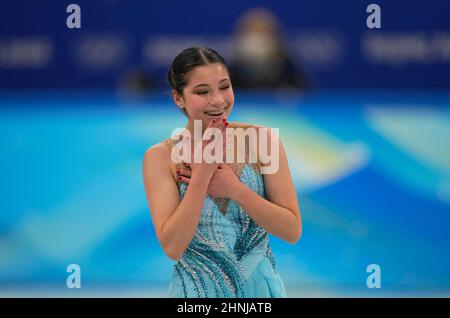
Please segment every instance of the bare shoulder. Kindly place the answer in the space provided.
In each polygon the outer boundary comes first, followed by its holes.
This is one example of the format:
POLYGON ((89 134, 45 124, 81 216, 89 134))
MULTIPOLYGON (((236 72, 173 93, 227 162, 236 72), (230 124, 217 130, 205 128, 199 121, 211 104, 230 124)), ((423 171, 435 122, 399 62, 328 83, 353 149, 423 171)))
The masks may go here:
POLYGON ((161 142, 150 147, 145 151, 144 158, 144 169, 146 165, 150 165, 160 167, 167 166, 168 167, 167 163, 170 157, 170 152, 167 146, 165 145, 161 142))

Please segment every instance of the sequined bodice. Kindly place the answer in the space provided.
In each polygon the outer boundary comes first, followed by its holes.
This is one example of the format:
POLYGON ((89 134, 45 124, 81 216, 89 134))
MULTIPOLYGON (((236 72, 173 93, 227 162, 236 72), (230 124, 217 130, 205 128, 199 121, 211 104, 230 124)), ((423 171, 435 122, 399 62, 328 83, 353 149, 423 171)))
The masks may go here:
MULTIPOLYGON (((191 297, 250 297, 254 296, 247 286, 247 282, 254 273, 261 263, 267 263, 266 267, 275 273, 275 263, 272 256, 267 232, 253 221, 241 207, 232 200, 226 199, 216 199, 207 195, 204 202, 197 230, 190 244, 181 258, 174 267, 174 279, 173 284, 178 286, 178 296, 191 297)), ((259 171, 259 163, 231 164, 232 169, 243 183, 260 196, 265 198, 264 180, 259 171)), ((189 184, 183 182, 178 184, 180 199, 184 197, 189 184)))

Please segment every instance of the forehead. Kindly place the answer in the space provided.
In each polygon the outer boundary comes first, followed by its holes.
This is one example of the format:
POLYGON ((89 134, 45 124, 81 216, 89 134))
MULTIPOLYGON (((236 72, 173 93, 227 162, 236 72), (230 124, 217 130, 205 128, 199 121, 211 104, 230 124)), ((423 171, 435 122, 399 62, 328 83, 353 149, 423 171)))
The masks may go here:
POLYGON ((223 64, 215 63, 196 67, 187 74, 188 85, 194 85, 202 83, 209 84, 214 84, 225 78, 229 78, 228 72, 226 68, 223 64))

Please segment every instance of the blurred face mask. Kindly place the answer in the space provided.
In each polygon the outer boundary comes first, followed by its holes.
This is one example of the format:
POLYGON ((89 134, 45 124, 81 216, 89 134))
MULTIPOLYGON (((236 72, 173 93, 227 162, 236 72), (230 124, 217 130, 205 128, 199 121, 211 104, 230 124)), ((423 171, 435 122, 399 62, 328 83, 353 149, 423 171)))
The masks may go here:
POLYGON ((270 35, 251 33, 241 35, 239 39, 237 44, 237 48, 238 56, 242 59, 250 63, 258 64, 265 61, 272 59, 275 55, 277 51, 277 43, 270 35))

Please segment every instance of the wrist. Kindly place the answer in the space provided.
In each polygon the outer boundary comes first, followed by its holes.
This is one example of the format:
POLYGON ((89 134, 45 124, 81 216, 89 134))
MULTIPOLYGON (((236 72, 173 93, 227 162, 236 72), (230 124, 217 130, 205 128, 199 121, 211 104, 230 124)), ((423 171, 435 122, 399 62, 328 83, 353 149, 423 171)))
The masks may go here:
POLYGON ((248 189, 243 183, 239 182, 235 185, 237 186, 232 187, 232 189, 230 193, 230 199, 236 202, 237 203, 239 203, 243 193, 248 189))
POLYGON ((191 177, 190 183, 194 182, 194 183, 208 186, 213 174, 211 174, 203 172, 199 172, 193 171, 191 177))

